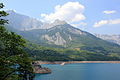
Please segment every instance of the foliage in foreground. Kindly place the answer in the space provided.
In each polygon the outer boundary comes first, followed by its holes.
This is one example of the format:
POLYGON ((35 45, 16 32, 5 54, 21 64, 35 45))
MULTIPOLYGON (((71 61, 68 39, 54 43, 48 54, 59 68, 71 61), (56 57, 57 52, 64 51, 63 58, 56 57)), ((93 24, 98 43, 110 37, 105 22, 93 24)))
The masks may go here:
MULTIPOLYGON (((28 55, 24 52, 23 47, 24 47, 26 42, 22 37, 18 35, 13 32, 9 32, 5 29, 4 24, 7 23, 8 23, 8 21, 3 19, 1 19, 3 17, 9 15, 4 11, 0 11, 0 76, 0 80, 32 80, 33 74, 33 70, 31 65, 31 61, 28 57, 28 55)), ((4 6, 1 2, 0 5, 0 9, 4 7, 4 6)))

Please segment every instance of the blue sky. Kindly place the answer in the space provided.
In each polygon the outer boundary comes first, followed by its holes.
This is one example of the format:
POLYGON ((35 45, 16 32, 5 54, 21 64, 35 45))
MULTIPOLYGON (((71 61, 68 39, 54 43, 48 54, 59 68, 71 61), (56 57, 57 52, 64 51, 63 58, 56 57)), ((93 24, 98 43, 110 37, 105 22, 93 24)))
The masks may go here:
POLYGON ((0 0, 2 3, 3 1, 5 5, 5 9, 11 9, 16 10, 17 13, 19 13, 27 15, 32 17, 37 18, 44 21, 51 21, 57 18, 59 18, 65 20, 72 25, 73 25, 81 29, 92 33, 107 34, 120 34, 120 0, 0 0), (61 12, 62 13, 68 14, 66 15, 62 14, 62 16, 61 17, 61 12), (58 6, 56 10, 55 7, 57 6, 58 6), (74 16, 78 15, 77 16, 77 17, 74 16), (74 7, 76 8, 71 8, 74 7), (42 16, 40 15, 43 14, 42 16), (64 9, 65 8, 67 9, 64 9), (76 11, 77 10, 79 11, 76 11), (62 17, 63 16, 63 19, 62 17))

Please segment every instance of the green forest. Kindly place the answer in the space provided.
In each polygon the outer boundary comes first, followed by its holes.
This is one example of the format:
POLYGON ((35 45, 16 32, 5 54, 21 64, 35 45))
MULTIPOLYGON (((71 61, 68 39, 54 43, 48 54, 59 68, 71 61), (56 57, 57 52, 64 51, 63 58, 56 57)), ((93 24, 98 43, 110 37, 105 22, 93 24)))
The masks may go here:
POLYGON ((40 46, 32 43, 27 43, 27 45, 25 49, 26 52, 30 54, 28 55, 34 60, 50 61, 116 61, 120 60, 120 56, 119 53, 112 52, 108 50, 109 51, 101 49, 98 48, 94 49, 96 48, 92 49, 93 48, 84 50, 70 49, 54 48, 40 46))

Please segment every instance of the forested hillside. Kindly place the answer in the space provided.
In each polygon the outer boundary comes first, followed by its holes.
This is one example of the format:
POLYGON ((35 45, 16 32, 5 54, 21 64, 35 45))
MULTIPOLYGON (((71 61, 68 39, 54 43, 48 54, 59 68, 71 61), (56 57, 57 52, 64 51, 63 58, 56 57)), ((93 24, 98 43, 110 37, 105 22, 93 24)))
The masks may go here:
MULTIPOLYGON (((120 54, 116 53, 112 53, 106 54, 104 52, 108 52, 104 50, 103 53, 101 52, 95 52, 95 50, 92 51, 91 49, 91 51, 85 50, 80 50, 76 48, 77 49, 67 49, 53 48, 45 47, 37 45, 32 43, 28 43, 27 47, 25 49, 26 52, 30 54, 28 55, 34 60, 50 61, 112 61, 116 60, 114 61, 120 60, 120 54)), ((97 51, 97 48, 96 50, 97 51)))

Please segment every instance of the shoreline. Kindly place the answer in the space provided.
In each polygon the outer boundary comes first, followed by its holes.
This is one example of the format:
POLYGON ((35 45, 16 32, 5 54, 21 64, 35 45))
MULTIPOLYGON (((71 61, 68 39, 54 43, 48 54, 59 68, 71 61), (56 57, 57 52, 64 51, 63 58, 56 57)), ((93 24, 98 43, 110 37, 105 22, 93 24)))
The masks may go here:
POLYGON ((63 64, 61 63, 67 64, 80 63, 120 63, 120 61, 53 61, 55 62, 47 61, 34 61, 35 63, 40 64, 63 64))

